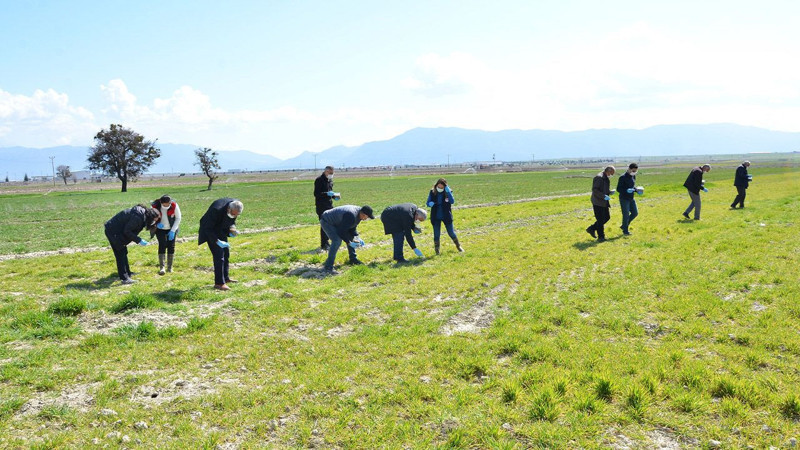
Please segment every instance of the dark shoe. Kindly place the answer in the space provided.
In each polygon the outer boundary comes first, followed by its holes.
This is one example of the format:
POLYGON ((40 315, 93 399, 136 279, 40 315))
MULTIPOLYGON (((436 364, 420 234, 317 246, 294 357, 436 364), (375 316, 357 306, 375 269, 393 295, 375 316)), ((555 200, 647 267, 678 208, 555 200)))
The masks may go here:
POLYGON ((587 228, 586 231, 588 233, 593 237, 591 238, 597 238, 596 234, 594 229, 591 226, 587 228))
POLYGON ((695 218, 692 220, 698 221, 702 220, 698 217, 699 218, 695 218))
POLYGON ((124 285, 131 285, 137 282, 136 281, 130 278, 126 278, 128 279, 121 280, 121 284, 124 285))
POLYGON ((223 291, 229 291, 230 289, 230 287, 226 285, 228 284, 223 284, 221 285, 214 285, 214 289, 220 290, 223 291))
POLYGON ((460 252, 464 252, 464 250, 460 244, 458 238, 456 238, 452 240, 456 246, 457 250, 460 252))
POLYGON ((349 265, 364 265, 364 263, 358 259, 350 259, 348 262, 349 265))
POLYGON ((239 281, 235 279, 228 278, 226 281, 226 285, 228 283, 236 283, 239 281))
POLYGON ((623 231, 623 235, 625 236, 629 236, 633 234, 632 233, 628 231, 623 231))
POLYGON ((403 258, 404 259, 397 259, 394 261, 398 264, 404 264, 409 262, 409 261, 403 258))
POLYGON ((327 275, 337 275, 340 273, 331 267, 324 267, 323 269, 323 273, 327 275))
POLYGON ((440 241, 434 241, 435 253, 437 255, 441 254, 440 253, 440 241))
POLYGON ((688 214, 686 213, 681 214, 688 220, 690 220, 690 218, 688 214))
POLYGON ((599 237, 597 241, 600 242, 605 242, 606 240, 606 238, 604 237, 599 237))

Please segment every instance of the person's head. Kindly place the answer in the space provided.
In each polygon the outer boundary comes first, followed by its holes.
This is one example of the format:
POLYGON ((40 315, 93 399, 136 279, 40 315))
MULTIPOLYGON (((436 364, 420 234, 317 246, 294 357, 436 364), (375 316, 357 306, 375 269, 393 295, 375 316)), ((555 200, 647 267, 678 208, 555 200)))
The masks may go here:
POLYGON ((615 174, 616 170, 614 166, 606 166, 603 173, 607 176, 611 176, 615 174))
POLYGON ((744 161, 742 165, 745 167, 748 167, 752 164, 748 161, 744 161))
POLYGON ((361 221, 364 221, 368 219, 374 219, 373 209, 368 205, 363 205, 359 212, 359 217, 361 221))
POLYGON ((153 208, 143 204, 137 205, 141 207, 145 210, 145 226, 149 228, 158 220, 160 216, 160 212, 153 208))
POLYGON ((446 186, 447 186, 447 182, 445 178, 442 178, 438 179, 434 186, 434 190, 438 192, 443 192, 446 186))
POLYGON ((230 202, 227 209, 227 213, 230 218, 235 218, 243 212, 243 206, 242 202, 238 200, 233 200, 235 201, 230 202))
POLYGON ((711 166, 708 164, 704 164, 701 168, 703 172, 709 172, 711 170, 711 166))
POLYGON ((324 172, 323 172, 326 177, 331 178, 333 177, 334 173, 334 167, 329 165, 325 167, 324 172))
POLYGON ((168 195, 163 195, 159 200, 160 203, 162 207, 167 208, 171 206, 172 198, 168 195))
POLYGON ((424 209, 419 208, 416 212, 414 217, 415 221, 424 222, 427 218, 427 211, 424 209))
POLYGON ((631 175, 636 175, 636 174, 638 171, 638 164, 634 163, 630 163, 632 164, 629 164, 628 171, 631 175))

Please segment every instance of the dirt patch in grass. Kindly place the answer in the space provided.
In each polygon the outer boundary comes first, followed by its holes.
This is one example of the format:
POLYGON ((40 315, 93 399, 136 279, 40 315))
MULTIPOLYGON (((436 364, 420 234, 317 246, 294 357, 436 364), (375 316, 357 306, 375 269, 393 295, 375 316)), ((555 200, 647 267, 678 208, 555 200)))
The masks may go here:
POLYGON ((148 405, 159 405, 171 402, 179 398, 187 399, 187 400, 212 394, 225 387, 243 387, 237 378, 222 378, 218 377, 210 378, 203 378, 195 376, 190 378, 175 378, 167 382, 161 380, 153 383, 136 388, 133 392, 130 398, 131 402, 148 405))
POLYGON ((309 265, 301 263, 294 263, 286 273, 286 275, 291 276, 296 276, 301 278, 312 279, 321 279, 325 278, 331 275, 324 271, 322 267, 318 266, 309 265))
POLYGON ((505 284, 500 284, 489 292, 469 309, 452 316, 444 326, 440 330, 441 333, 448 336, 459 333, 477 333, 486 328, 490 327, 495 318, 494 307, 500 293, 505 289, 505 284))
POLYGON ((57 408, 64 407, 80 412, 87 412, 94 404, 94 396, 91 394, 101 383, 92 383, 90 384, 81 384, 67 387, 57 395, 50 393, 41 393, 27 401, 16 413, 17 416, 24 417, 37 415, 46 409, 53 407, 57 408))
POLYGON ((124 314, 111 314, 102 310, 94 312, 86 312, 77 317, 76 324, 87 333, 104 334, 109 334, 124 326, 135 326, 143 322, 149 322, 159 329, 170 327, 186 328, 191 318, 205 318, 217 314, 232 316, 238 312, 228 306, 232 299, 226 299, 219 302, 199 305, 188 310, 174 314, 156 310, 142 310, 124 314))
POLYGON ((657 428, 646 433, 647 442, 637 442, 619 431, 611 429, 606 432, 606 438, 603 443, 603 447, 619 450, 627 450, 645 448, 649 449, 674 450, 690 447, 694 447, 698 445, 697 440, 676 435, 672 430, 665 428, 657 428))

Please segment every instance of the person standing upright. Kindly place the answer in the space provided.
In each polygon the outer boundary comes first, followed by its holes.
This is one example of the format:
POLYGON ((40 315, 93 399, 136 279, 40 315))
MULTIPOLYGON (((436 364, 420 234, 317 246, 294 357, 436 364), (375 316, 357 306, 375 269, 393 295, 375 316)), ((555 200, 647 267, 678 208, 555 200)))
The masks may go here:
POLYGON ((750 161, 745 161, 736 169, 734 185, 738 191, 734 201, 731 205, 731 209, 736 209, 737 205, 740 205, 740 208, 744 208, 744 203, 746 195, 746 191, 749 186, 749 182, 752 181, 752 177, 748 173, 748 169, 750 166, 750 161))
MULTIPOLYGON (((333 188, 334 166, 326 166, 322 174, 314 180, 314 194, 318 219, 321 219, 323 213, 333 208, 333 202, 335 194, 333 188)), ((329 248, 329 239, 323 228, 320 226, 320 249, 326 252, 329 248)))
POLYGON ((441 224, 444 223, 446 230, 459 252, 464 252, 454 229, 453 222, 452 206, 454 205, 455 201, 452 191, 447 182, 444 178, 439 178, 429 193, 426 204, 431 208, 431 224, 433 229, 435 253, 440 254, 440 246, 441 224))
POLYGON ((177 203, 168 195, 164 195, 159 199, 155 200, 152 204, 152 208, 159 212, 159 218, 154 233, 158 241, 159 275, 165 275, 166 272, 172 272, 175 249, 175 240, 178 233, 182 217, 181 210, 177 203), (166 260, 166 270, 165 267, 165 258, 166 260))
POLYGON ((615 174, 615 168, 612 166, 607 166, 604 170, 596 175, 593 179, 591 200, 593 207, 596 222, 585 230, 594 238, 597 238, 598 242, 603 242, 606 240, 604 226, 610 219, 610 197, 615 192, 610 189, 610 177, 615 174))
POLYGON ((618 178, 617 190, 622 216, 622 223, 621 227, 623 234, 627 236, 631 235, 629 228, 630 223, 638 216, 638 208, 635 200, 636 188, 636 175, 638 171, 638 165, 635 163, 631 163, 627 171, 618 178))
POLYGON ((241 201, 231 198, 222 198, 213 202, 200 220, 200 225, 198 237, 198 245, 207 244, 212 254, 215 280, 214 288, 225 291, 230 290, 227 284, 237 281, 230 278, 229 271, 230 245, 227 241, 229 237, 234 237, 238 235, 235 224, 237 217, 243 212, 243 205, 241 201))
POLYGON ((708 164, 704 164, 704 165, 696 167, 689 174, 683 186, 686 187, 691 200, 690 204, 684 212, 683 215, 686 219, 690 219, 689 214, 694 209, 694 220, 700 220, 701 204, 700 191, 707 192, 709 191, 704 185, 703 175, 711 170, 711 166, 708 164))

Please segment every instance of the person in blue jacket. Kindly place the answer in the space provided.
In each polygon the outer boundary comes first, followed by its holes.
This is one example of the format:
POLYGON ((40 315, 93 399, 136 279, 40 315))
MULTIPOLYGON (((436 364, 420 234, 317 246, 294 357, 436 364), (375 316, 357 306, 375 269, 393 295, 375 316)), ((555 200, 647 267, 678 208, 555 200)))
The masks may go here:
POLYGON ((748 175, 748 169, 750 165, 750 161, 744 161, 736 170, 734 184, 737 190, 737 195, 734 201, 731 205, 731 209, 736 209, 737 205, 740 205, 740 208, 744 208, 744 202, 746 195, 746 191, 749 186, 749 182, 752 181, 752 176, 748 175))
POLYGON ((631 235, 629 228, 630 223, 638 216, 638 208, 634 197, 636 193, 636 175, 638 171, 638 165, 635 163, 631 163, 627 171, 619 177, 616 190, 619 195, 619 199, 622 215, 622 223, 621 227, 623 234, 627 236, 631 235))
POLYGON ((440 255, 440 244, 441 224, 444 223, 448 234, 453 241, 459 252, 464 252, 454 229, 453 222, 452 206, 455 202, 453 192, 444 178, 439 178, 429 193, 426 204, 431 208, 430 219, 433 230, 434 238, 435 253, 440 255))
POLYGON ((324 270, 331 274, 335 274, 334 265, 337 252, 342 242, 347 243, 350 263, 357 265, 362 264, 356 254, 356 248, 363 246, 364 242, 359 236, 357 228, 360 223, 368 219, 374 219, 373 209, 367 205, 360 207, 353 205, 344 205, 323 212, 319 223, 331 241, 328 251, 328 256, 324 264, 324 270))
POLYGON ((138 245, 147 246, 149 242, 137 236, 145 227, 150 228, 154 227, 158 217, 158 212, 147 205, 141 204, 120 212, 105 223, 105 233, 115 257, 118 274, 122 284, 133 284, 132 273, 129 266, 127 245, 135 241, 138 245))

